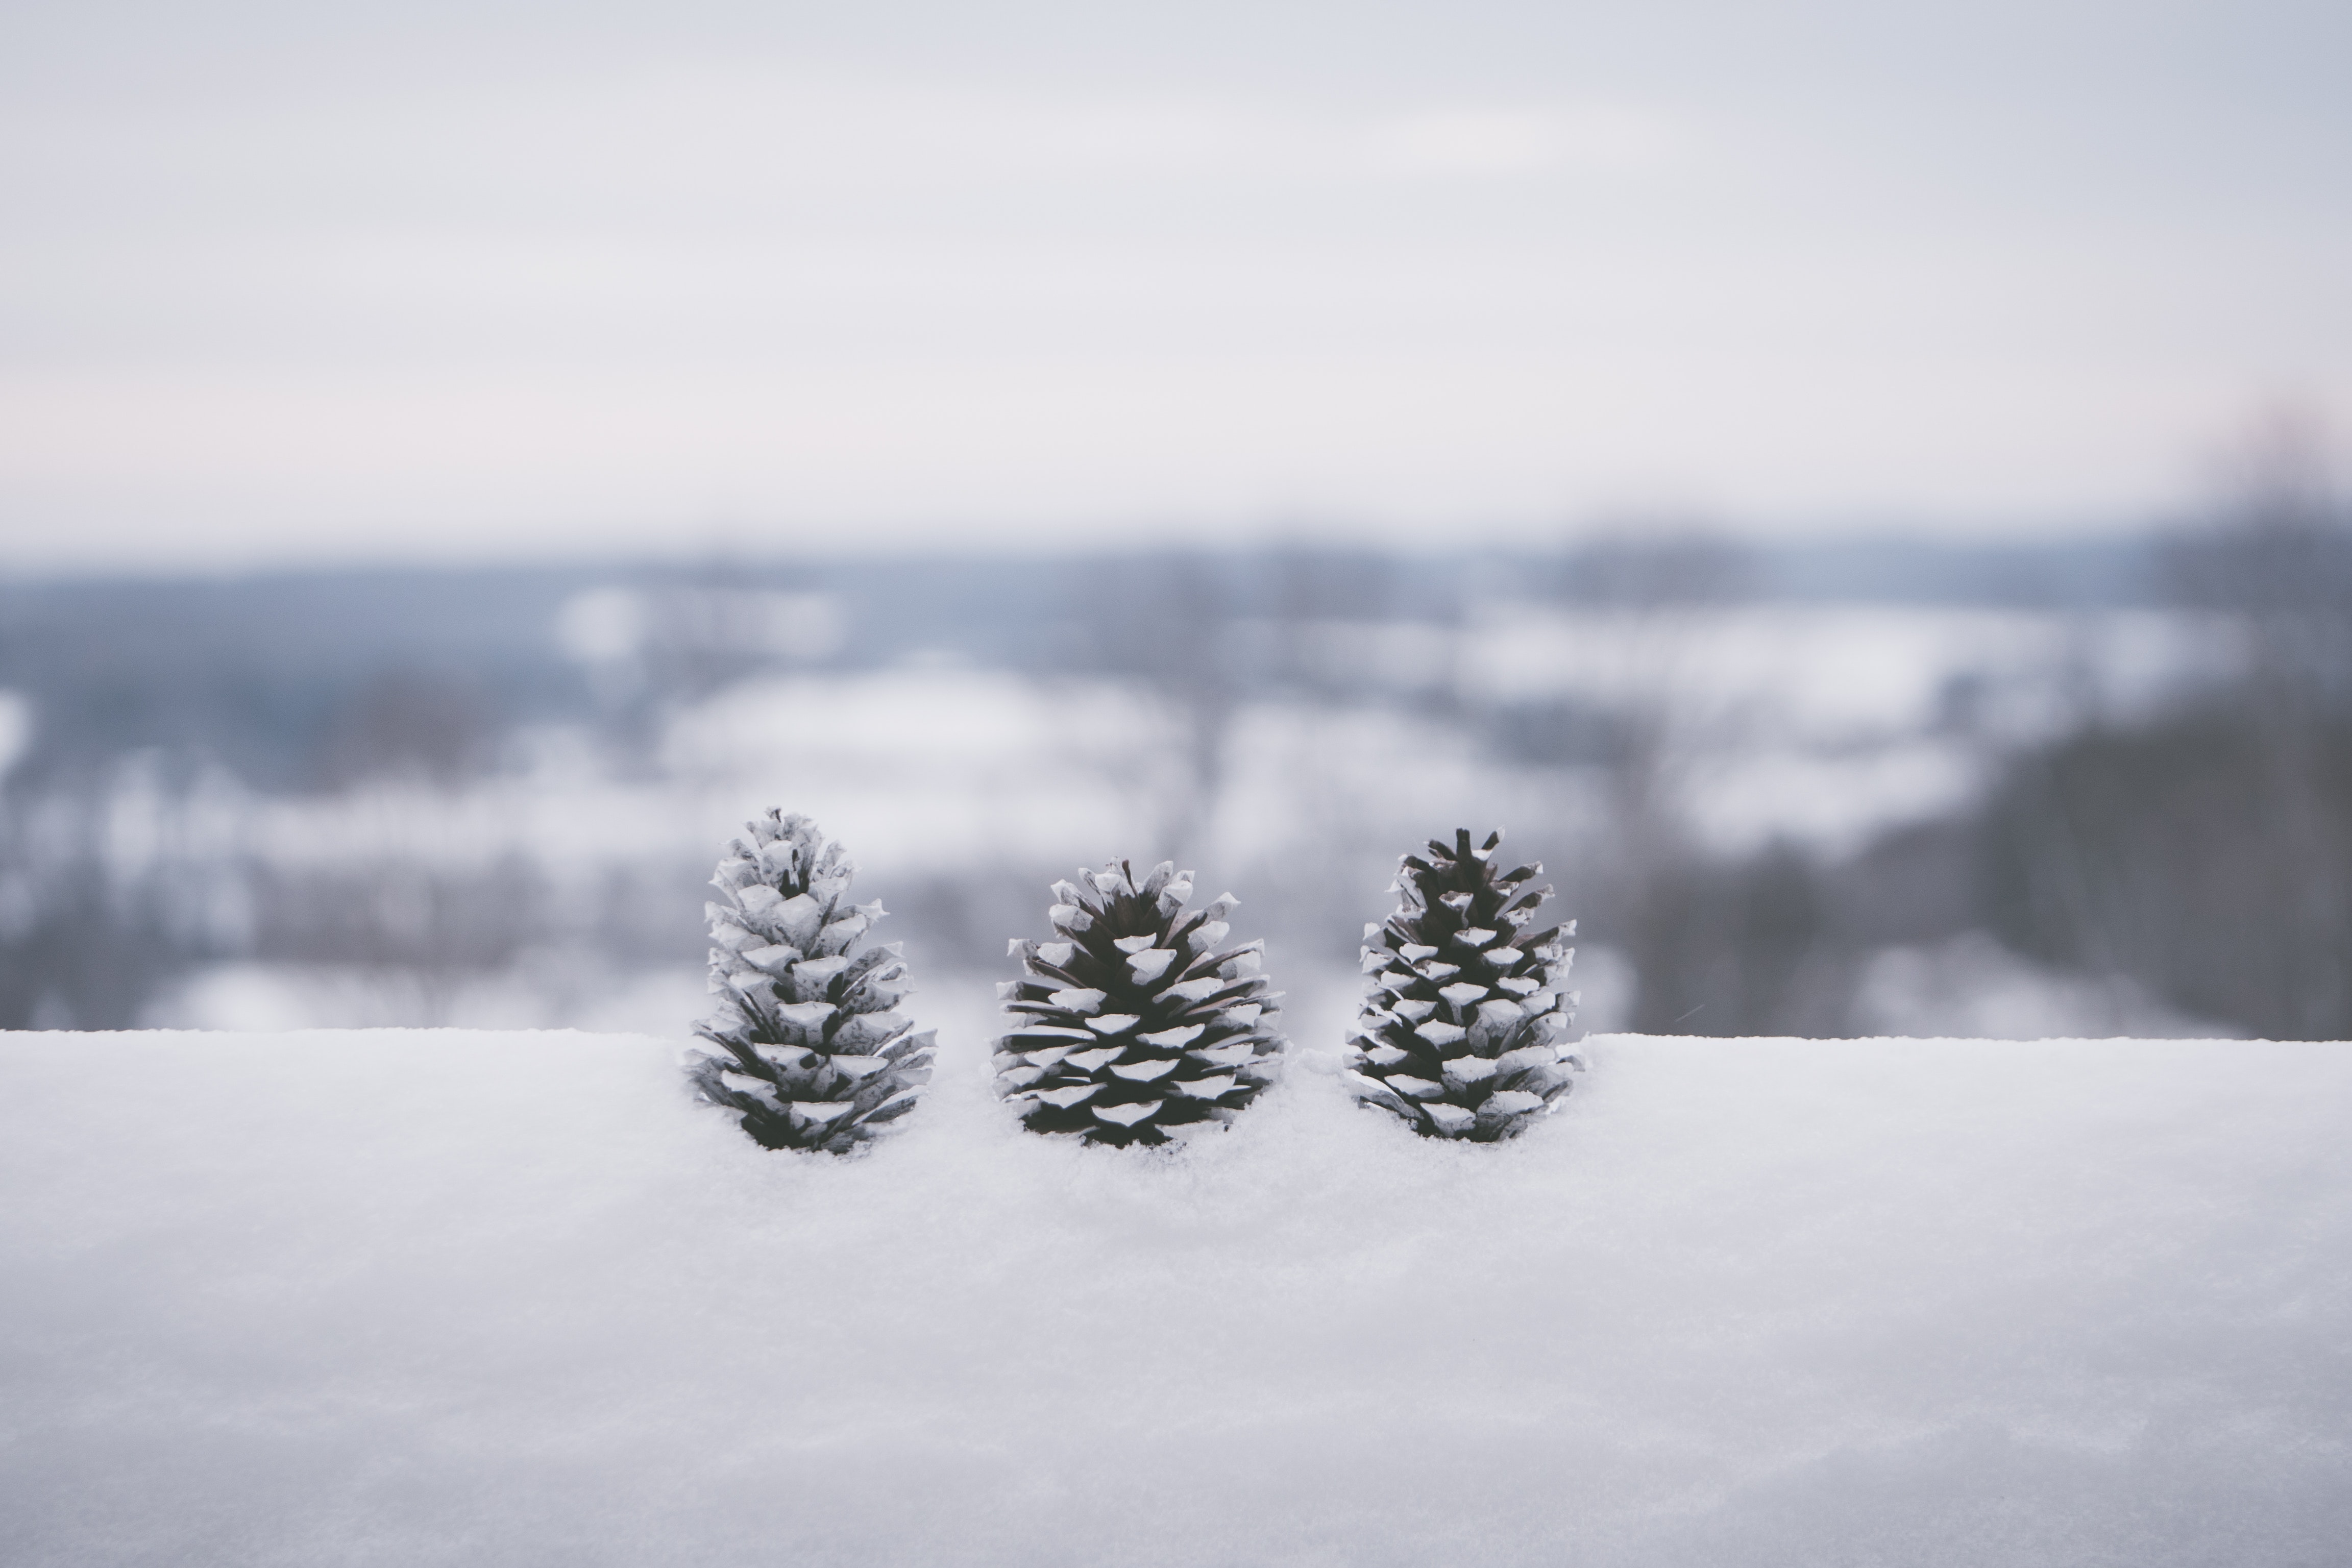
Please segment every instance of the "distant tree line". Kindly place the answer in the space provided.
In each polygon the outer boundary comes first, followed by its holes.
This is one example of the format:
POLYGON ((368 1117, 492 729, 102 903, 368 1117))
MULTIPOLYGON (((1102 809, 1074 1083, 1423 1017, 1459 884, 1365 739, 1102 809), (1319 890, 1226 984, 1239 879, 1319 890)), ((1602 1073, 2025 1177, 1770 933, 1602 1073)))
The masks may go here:
MULTIPOLYGON (((1589 941, 1622 951, 1638 977, 1632 1026, 1658 1033, 1834 1035, 1853 1028, 1855 986, 1872 952, 1981 930, 2035 962, 2128 980, 2182 1011, 2271 1036, 2352 1037, 2352 534, 2340 502, 2305 469, 2281 464, 2228 509, 2155 551, 2070 555, 2068 569, 2101 604, 2133 595, 2232 627, 2240 657, 2165 713, 2125 722, 2103 719, 2002 759, 1985 800, 1950 819, 1912 825, 1833 861, 1785 843, 1731 857, 1701 847, 1677 813, 1685 718, 1655 706, 1554 702, 1482 706, 1444 678, 1385 692, 1320 656, 1311 627, 1414 622, 1443 637, 1491 596, 1538 594, 1562 606, 1643 613, 1724 605, 1843 579, 1835 558, 1745 551, 1692 530, 1518 559, 1402 558, 1361 549, 1150 552, 1034 567, 947 563, 889 595, 882 567, 783 568, 729 581, 837 598, 858 631, 828 665, 852 668, 899 637, 1025 670, 1121 680, 1158 706, 1174 734, 1156 856, 1195 853, 1231 773, 1234 724, 1250 701, 1404 702, 1513 767, 1580 770, 1603 781, 1609 832, 1548 842, 1540 822, 1520 836, 1561 878, 1589 941)), ((517 725, 554 718, 592 726, 646 756, 665 713, 762 664, 709 607, 709 573, 646 577, 639 684, 615 699, 554 647, 549 626, 594 574, 229 585, 78 584, 0 588, 0 685, 33 699, 35 742, 0 786, 0 1025, 127 1026, 177 973, 221 958, 398 969, 428 976, 427 995, 527 959, 533 936, 555 930, 618 963, 693 963, 703 873, 691 866, 628 868, 581 900, 517 856, 463 870, 390 859, 303 871, 261 858, 125 870, 115 841, 124 778, 167 804, 216 776, 260 792, 342 791, 393 777, 452 793, 501 765, 517 725)), ((1001 866, 909 884, 893 904, 903 931, 944 966, 982 968, 1035 889, 1001 866)), ((1328 841, 1299 847, 1298 877, 1272 879, 1256 915, 1276 944, 1351 957, 1358 886, 1333 887, 1328 841)))

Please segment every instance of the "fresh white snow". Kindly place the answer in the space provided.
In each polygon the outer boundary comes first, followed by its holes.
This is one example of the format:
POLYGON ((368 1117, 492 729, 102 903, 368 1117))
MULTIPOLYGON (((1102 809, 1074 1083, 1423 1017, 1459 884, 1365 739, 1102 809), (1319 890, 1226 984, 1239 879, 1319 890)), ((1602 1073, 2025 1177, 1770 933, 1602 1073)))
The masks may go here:
POLYGON ((903 1131, 861 1160, 766 1153, 685 1093, 675 1039, 454 1031, 0 1036, 0 1560, 12 1564, 2315 1564, 2341 1562, 2352 1510, 2352 1047, 2232 1042, 1719 1041, 1601 1037, 1565 1109, 1515 1145, 1440 1145, 1352 1105, 1318 1051, 1230 1130, 1170 1155, 1086 1149, 1019 1132, 987 1087, 978 1005, 943 1024, 939 1078, 903 1131))

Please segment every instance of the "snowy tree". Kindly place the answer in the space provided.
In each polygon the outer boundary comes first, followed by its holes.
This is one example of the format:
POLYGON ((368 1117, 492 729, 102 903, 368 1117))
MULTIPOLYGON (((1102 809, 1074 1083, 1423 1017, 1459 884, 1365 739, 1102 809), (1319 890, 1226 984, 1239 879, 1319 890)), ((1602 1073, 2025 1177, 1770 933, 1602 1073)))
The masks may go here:
POLYGON ((1088 1143, 1162 1144, 1181 1129, 1229 1121, 1275 1079, 1286 1042, 1271 1027, 1276 998, 1260 971, 1262 942, 1223 950, 1235 899, 1227 894, 1195 912, 1187 912, 1192 876, 1164 861, 1139 882, 1129 861, 1055 884, 1049 920, 1057 940, 1013 942, 1027 977, 999 986, 1015 1025, 999 1042, 997 1086, 1032 1131, 1078 1134, 1088 1143))
POLYGON ((1570 1090, 1570 1071, 1582 1066, 1564 1042, 1575 994, 1559 990, 1573 953, 1564 943, 1575 925, 1528 931, 1549 888, 1529 889, 1539 865, 1497 873, 1493 857, 1502 839, 1499 830, 1476 848, 1465 828, 1452 847, 1432 839, 1427 856, 1403 856, 1396 885, 1401 905, 1386 922, 1365 927, 1364 970, 1374 977, 1347 1055, 1345 1079, 1359 1100, 1391 1110, 1424 1135, 1491 1142, 1518 1134, 1570 1090))
POLYGON ((764 1147, 851 1152, 911 1109, 932 1068, 933 1033, 917 1034, 893 1008, 910 991, 898 943, 848 951, 885 912, 879 901, 854 906, 845 901, 855 866, 809 819, 772 810, 735 842, 712 879, 722 899, 705 907, 711 923, 710 988, 721 1000, 697 1032, 712 1045, 688 1060, 688 1075, 705 1100, 739 1114, 744 1131, 764 1147))

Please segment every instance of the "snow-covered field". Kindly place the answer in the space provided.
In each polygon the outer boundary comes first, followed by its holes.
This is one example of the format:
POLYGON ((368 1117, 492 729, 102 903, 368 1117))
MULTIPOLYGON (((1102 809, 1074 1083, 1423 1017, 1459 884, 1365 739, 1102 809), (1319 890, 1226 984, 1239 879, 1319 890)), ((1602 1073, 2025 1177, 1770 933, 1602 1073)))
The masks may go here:
POLYGON ((0 1560, 12 1564, 1332 1564, 2341 1563, 2352 1522, 2352 1047, 2242 1043, 1590 1040, 1592 1068, 1559 1119, 1511 1147, 1436 1146, 1347 1104, 1319 1052, 1227 1133, 1170 1158, 1086 1150, 1018 1132, 987 1094, 980 1014, 943 1021, 940 1078, 904 1133, 862 1161, 766 1154, 682 1090, 675 1039, 450 1031, 0 1036, 0 1560))

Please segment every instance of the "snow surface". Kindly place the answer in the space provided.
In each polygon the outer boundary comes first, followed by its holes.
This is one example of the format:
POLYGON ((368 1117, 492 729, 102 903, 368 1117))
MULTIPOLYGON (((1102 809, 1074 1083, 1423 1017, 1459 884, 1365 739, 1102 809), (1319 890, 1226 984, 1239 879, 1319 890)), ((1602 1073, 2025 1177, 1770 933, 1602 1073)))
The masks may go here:
POLYGON ((2352 1047, 2216 1042, 1587 1041, 1592 1068, 1559 1115, 1510 1146, 1437 1145, 1350 1105, 1318 1053, 1228 1131, 1169 1158, 1023 1135, 986 1091, 981 1016, 944 1027, 940 1079, 904 1131, 859 1161, 764 1152, 685 1093, 675 1039, 430 1031, 0 1036, 0 1562, 30 1564, 851 1563, 1748 1564, 2340 1563, 2352 1527, 2352 1047))

